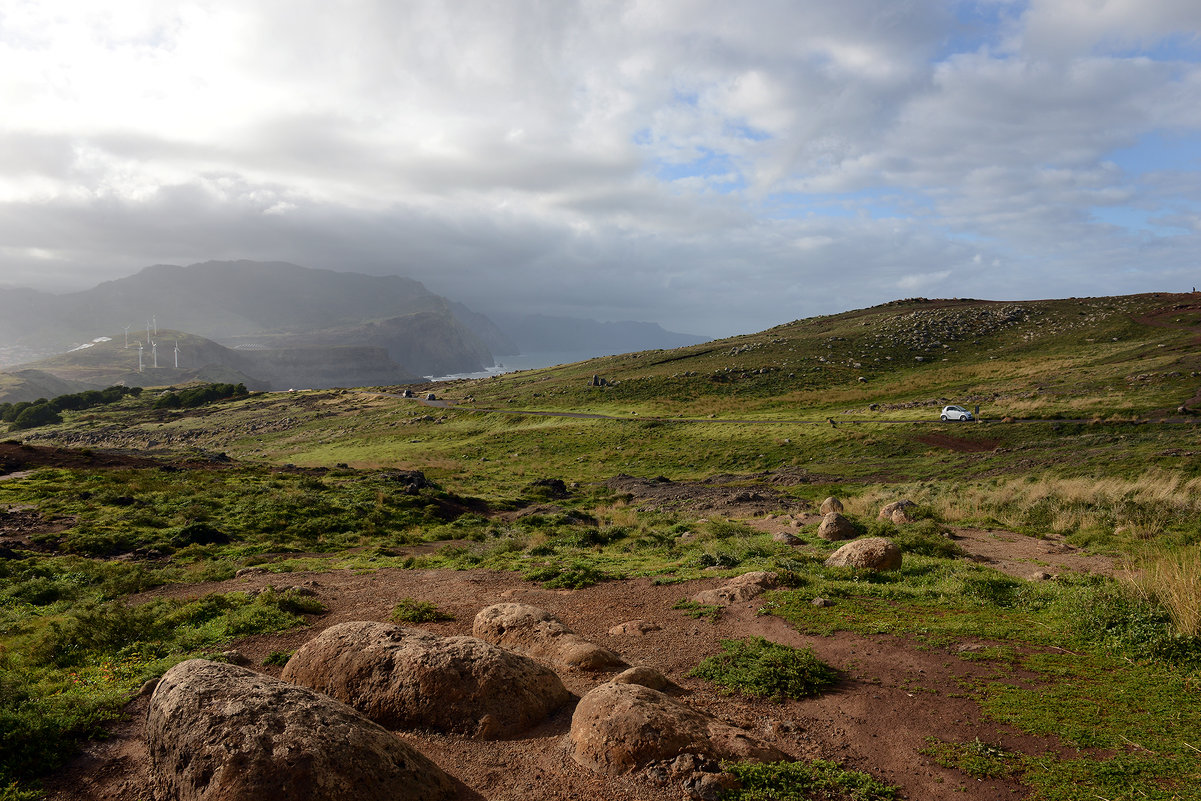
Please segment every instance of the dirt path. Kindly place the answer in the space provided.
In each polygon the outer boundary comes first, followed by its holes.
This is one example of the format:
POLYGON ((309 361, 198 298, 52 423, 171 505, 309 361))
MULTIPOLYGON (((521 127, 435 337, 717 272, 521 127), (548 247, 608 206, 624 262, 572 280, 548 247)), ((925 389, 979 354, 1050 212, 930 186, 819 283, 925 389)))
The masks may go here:
MULTIPOLYGON (((550 610, 583 635, 622 654, 629 663, 654 666, 682 687, 689 703, 744 728, 796 757, 833 759, 902 787, 907 798, 940 801, 967 797, 984 800, 1022 798, 1021 786, 996 779, 982 782, 937 765, 918 752, 929 735, 951 740, 980 739, 1037 754, 1053 748, 1051 743, 981 721, 978 706, 963 694, 961 682, 993 678, 996 666, 959 659, 957 648, 932 649, 887 636, 804 637, 780 619, 757 615, 760 604, 752 602, 727 610, 717 622, 691 618, 670 607, 679 600, 721 582, 716 579, 659 587, 647 579, 610 582, 575 591, 548 590, 521 580, 516 574, 481 571, 412 571, 387 569, 368 574, 348 572, 259 575, 199 585, 169 587, 143 596, 193 597, 213 592, 299 585, 311 587, 329 610, 302 630, 248 638, 234 644, 260 671, 278 675, 279 667, 262 667, 263 658, 273 651, 293 650, 331 624, 351 620, 386 620, 397 600, 406 597, 433 601, 456 620, 422 626, 439 634, 468 634, 476 612, 491 603, 514 599, 550 610), (790 645, 812 647, 820 657, 843 672, 843 679, 834 691, 816 699, 779 703, 725 695, 686 673, 720 648, 720 639, 758 635, 790 645), (662 628, 642 636, 608 634, 611 627, 634 618, 654 621, 662 628)), ((487 742, 430 734, 401 734, 467 785, 463 797, 498 801, 543 799, 677 801, 679 790, 656 788, 639 775, 605 781, 570 761, 563 746, 572 713, 569 707, 535 730, 517 739, 487 742)), ((89 744, 83 754, 48 783, 49 798, 76 801, 132 801, 145 796, 147 758, 142 739, 145 698, 130 704, 128 720, 116 726, 110 739, 89 744)), ((565 672, 563 681, 577 696, 604 680, 604 676, 565 672)))

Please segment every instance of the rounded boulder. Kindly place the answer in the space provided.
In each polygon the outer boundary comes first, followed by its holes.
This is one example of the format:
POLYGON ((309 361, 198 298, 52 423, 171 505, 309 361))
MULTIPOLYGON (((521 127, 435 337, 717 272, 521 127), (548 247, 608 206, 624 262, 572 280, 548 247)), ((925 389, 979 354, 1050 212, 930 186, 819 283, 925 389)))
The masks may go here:
POLYGON ((189 801, 258 801, 269 798, 286 798, 301 801, 335 801, 351 797, 363 801, 437 801, 456 797, 455 782, 423 754, 349 707, 327 696, 233 665, 196 659, 177 664, 163 676, 151 698, 146 723, 151 782, 158 797, 189 801))
POLYGON ((427 729, 489 739, 517 733, 538 724, 570 699, 560 678, 550 669, 526 657, 498 648, 475 637, 441 637, 422 630, 375 622, 349 622, 330 627, 295 652, 280 677, 342 700, 378 723, 393 729, 427 729))
POLYGON ((819 508, 820 513, 824 515, 834 512, 841 513, 845 510, 842 502, 836 496, 830 496, 823 500, 819 508))
POLYGON ((500 603, 481 609, 473 623, 473 636, 498 646, 549 663, 589 671, 611 671, 629 666, 615 653, 580 637, 547 610, 519 603, 500 603))
POLYGON ((828 541, 837 541, 850 539, 856 536, 857 532, 853 524, 845 517, 836 511, 824 515, 818 530, 818 535, 828 541))
POLYGON ((668 761, 686 753, 714 759, 738 761, 778 761, 790 759, 784 753, 711 716, 691 708, 654 689, 631 683, 605 683, 592 690, 581 699, 573 716, 569 738, 571 756, 578 763, 602 775, 620 775, 634 771, 656 762, 668 761))
POLYGON ((831 567, 846 567, 865 570, 882 571, 898 569, 902 563, 902 551, 893 542, 885 538, 876 537, 857 540, 845 544, 824 561, 824 565, 831 567))

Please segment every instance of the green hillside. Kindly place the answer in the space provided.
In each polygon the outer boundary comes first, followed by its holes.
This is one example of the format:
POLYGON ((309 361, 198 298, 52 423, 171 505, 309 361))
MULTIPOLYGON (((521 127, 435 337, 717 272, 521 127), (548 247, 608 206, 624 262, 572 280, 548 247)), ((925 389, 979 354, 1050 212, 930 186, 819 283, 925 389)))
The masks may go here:
MULTIPOLYGON (((296 646, 346 610, 331 585, 385 572, 399 582, 471 569, 574 603, 573 591, 599 585, 680 590, 667 626, 693 615, 693 636, 712 636, 725 612, 687 599, 708 579, 772 570, 783 586, 738 612, 777 625, 840 658, 838 694, 853 708, 877 709, 881 692, 936 708, 986 734, 958 738, 937 725, 919 732, 909 771, 890 774, 902 797, 919 797, 917 778, 970 797, 989 781, 992 796, 1054 801, 1084 797, 1201 800, 1201 606, 1201 437, 1198 432, 1201 298, 1151 293, 1131 297, 1015 302, 914 299, 786 324, 760 333, 683 348, 634 353, 486 379, 425 385, 405 399, 402 386, 216 395, 193 408, 171 408, 156 391, 62 413, 62 423, 9 432, 0 444, 0 754, 0 795, 30 800, 84 740, 100 737, 144 682, 191 655, 221 656, 230 647, 257 649, 258 670, 282 663, 296 646), (840 543, 821 538, 816 510, 826 496, 838 495, 855 534, 890 538, 904 554, 901 568, 883 574, 824 564, 840 543), (896 669, 878 674, 854 655, 895 648, 900 666, 917 654, 953 671, 970 665, 974 677, 944 683, 896 669), (978 423, 945 423, 937 415, 947 402, 981 407, 978 423), (883 504, 903 498, 914 504, 901 520, 876 516, 883 504), (246 593, 245 572, 289 589, 246 593)), ((811 767, 844 789, 792 793, 793 798, 896 798, 877 775, 863 795, 870 759, 845 766, 804 761, 734 768, 747 782, 730 800, 761 798, 754 787, 793 787, 811 767)), ((57 358, 54 368, 94 381, 103 362, 136 371, 136 355, 111 342, 57 358)), ((698 674, 735 687, 755 665, 691 672, 713 654, 700 647, 693 663, 669 678, 703 694, 698 674)), ((804 708, 742 698, 748 721, 802 715, 804 708)), ((808 752, 841 753, 822 727, 805 725, 808 752)), ((445 599, 397 596, 393 619, 407 607, 437 613, 445 599)), ((474 606, 465 617, 437 624, 468 634, 474 606)), ((765 643, 720 645, 751 654, 765 643)), ((921 716, 896 722, 912 734, 921 716)))

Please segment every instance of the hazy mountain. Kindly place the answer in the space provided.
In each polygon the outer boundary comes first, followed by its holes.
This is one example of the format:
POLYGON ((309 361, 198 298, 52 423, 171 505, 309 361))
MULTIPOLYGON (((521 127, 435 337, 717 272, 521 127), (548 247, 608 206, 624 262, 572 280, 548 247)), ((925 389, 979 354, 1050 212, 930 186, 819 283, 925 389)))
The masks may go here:
POLYGON ((381 347, 406 375, 440 374, 482 369, 493 364, 492 354, 477 328, 503 344, 503 337, 488 320, 460 306, 457 315, 447 300, 409 278, 310 269, 283 262, 204 262, 189 266, 155 265, 127 278, 106 282, 83 292, 55 295, 24 290, 0 293, 0 358, 11 364, 15 353, 23 358, 56 354, 101 335, 124 337, 124 326, 130 326, 131 335, 144 337, 147 326, 186 331, 227 345, 254 344, 276 348, 381 347))
POLYGON ((234 350, 203 337, 161 328, 154 347, 142 340, 132 341, 126 348, 123 336, 92 342, 84 347, 39 361, 21 369, 0 373, 0 402, 30 400, 120 384, 128 386, 154 386, 179 385, 194 381, 244 383, 249 389, 266 390, 417 383, 422 378, 401 368, 388 354, 387 349, 376 346, 331 346, 245 350, 234 350))
POLYGON ((547 352, 577 352, 592 355, 605 355, 652 349, 681 347, 705 342, 708 338, 664 330, 658 323, 629 321, 605 322, 588 319, 563 317, 534 314, 518 315, 495 313, 490 315, 504 331, 510 335, 522 353, 547 352))

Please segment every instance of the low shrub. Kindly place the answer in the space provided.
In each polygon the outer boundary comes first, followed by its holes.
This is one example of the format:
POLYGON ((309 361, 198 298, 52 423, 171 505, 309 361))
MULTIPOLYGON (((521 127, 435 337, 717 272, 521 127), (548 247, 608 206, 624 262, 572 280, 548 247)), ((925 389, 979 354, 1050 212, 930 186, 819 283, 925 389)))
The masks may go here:
POLYGON ((723 653, 707 658, 687 675, 706 679, 731 690, 758 697, 772 697, 778 700, 805 698, 819 693, 838 679, 838 673, 835 669, 819 660, 810 648, 797 649, 756 637, 742 640, 722 640, 723 653))
POLYGON ((407 597, 402 599, 393 609, 390 618, 395 623, 419 623, 454 620, 454 616, 438 609, 434 603, 426 601, 420 601, 407 597))

